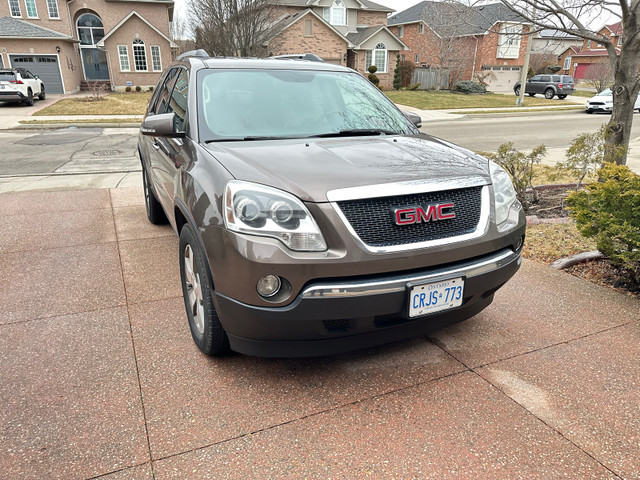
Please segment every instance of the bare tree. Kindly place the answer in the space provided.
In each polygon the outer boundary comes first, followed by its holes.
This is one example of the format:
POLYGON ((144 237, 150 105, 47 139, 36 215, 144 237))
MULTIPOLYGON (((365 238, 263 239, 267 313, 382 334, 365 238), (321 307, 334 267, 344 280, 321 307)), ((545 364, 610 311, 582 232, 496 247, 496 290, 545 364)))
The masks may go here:
POLYGON ((613 74, 610 63, 601 62, 603 63, 593 63, 586 68, 584 76, 586 83, 595 88, 598 93, 611 86, 613 82, 613 74))
POLYGON ((468 27, 471 21, 472 15, 471 9, 459 3, 439 2, 430 2, 426 5, 429 25, 431 30, 433 50, 427 54, 427 62, 435 68, 440 77, 444 71, 449 71, 449 87, 452 88, 466 70, 470 69, 473 61, 473 47, 470 41, 466 41, 462 36, 464 28, 468 27))
POLYGON ((539 29, 555 29, 602 45, 607 50, 614 79, 614 103, 612 116, 607 127, 606 144, 606 159, 625 165, 633 118, 633 107, 640 88, 638 73, 640 66, 640 0, 500 0, 503 4, 539 29), (597 33, 603 29, 603 19, 609 19, 606 23, 613 24, 619 21, 623 34, 621 47, 619 52, 610 35, 597 33))
POLYGON ((548 67, 557 65, 557 55, 550 53, 531 53, 530 58, 529 67, 533 70, 534 74, 545 73, 549 73, 548 67))
POLYGON ((194 27, 196 47, 205 49, 211 54, 222 56, 258 56, 261 52, 260 43, 269 26, 269 19, 274 0, 189 0, 189 19, 194 27))

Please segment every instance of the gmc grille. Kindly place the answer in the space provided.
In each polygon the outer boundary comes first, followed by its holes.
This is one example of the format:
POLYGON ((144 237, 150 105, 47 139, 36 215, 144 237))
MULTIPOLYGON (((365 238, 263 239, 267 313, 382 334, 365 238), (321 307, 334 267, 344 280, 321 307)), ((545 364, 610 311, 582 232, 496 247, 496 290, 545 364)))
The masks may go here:
POLYGON ((482 186, 463 189, 357 200, 343 201, 336 202, 340 209, 362 242, 371 247, 382 247, 404 245, 454 237, 474 232, 480 220, 482 186), (421 205, 454 202, 455 219, 426 222, 400 226, 396 225, 393 214, 393 208, 414 205, 421 205))

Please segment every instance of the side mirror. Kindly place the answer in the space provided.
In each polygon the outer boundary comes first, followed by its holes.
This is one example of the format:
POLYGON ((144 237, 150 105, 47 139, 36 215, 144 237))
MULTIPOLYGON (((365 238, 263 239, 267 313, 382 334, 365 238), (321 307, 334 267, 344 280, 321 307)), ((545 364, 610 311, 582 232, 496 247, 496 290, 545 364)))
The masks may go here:
POLYGON ((174 112, 169 113, 154 115, 146 117, 143 122, 140 130, 143 135, 146 135, 158 137, 171 137, 176 138, 185 136, 185 132, 177 128, 179 119, 174 112))
POLYGON ((407 119, 418 128, 422 127, 422 120, 420 116, 412 112, 406 111, 402 111, 402 112, 407 119))

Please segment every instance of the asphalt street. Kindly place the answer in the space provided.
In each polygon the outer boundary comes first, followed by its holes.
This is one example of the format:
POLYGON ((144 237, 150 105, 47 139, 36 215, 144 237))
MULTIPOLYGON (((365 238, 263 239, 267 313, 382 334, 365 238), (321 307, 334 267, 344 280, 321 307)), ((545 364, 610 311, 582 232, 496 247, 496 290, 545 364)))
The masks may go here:
MULTIPOLYGON (((515 115, 511 114, 493 114, 481 117, 473 116, 466 116, 458 120, 431 122, 424 124, 420 131, 448 140, 471 150, 492 152, 505 142, 513 142, 516 149, 521 150, 529 150, 543 143, 547 148, 569 147, 575 137, 586 132, 595 132, 602 125, 609 121, 611 115, 603 114, 593 114, 589 115, 581 111, 566 113, 547 112, 536 114, 515 115)), ((640 113, 635 114, 631 138, 636 138, 640 136, 640 113)))

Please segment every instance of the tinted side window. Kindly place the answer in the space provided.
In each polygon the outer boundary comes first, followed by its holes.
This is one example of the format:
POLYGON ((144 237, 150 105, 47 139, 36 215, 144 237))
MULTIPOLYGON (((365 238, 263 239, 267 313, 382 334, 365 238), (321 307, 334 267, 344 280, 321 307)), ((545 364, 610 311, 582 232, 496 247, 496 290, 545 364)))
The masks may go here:
POLYGON ((553 82, 556 82, 557 83, 561 81, 559 75, 554 75, 553 78, 553 82))
POLYGON ((540 79, 541 82, 549 82, 551 81, 551 77, 548 75, 543 75, 545 76, 541 76, 540 79))
POLYGON ((159 89, 155 104, 151 110, 151 113, 158 114, 162 113, 166 113, 166 108, 168 104, 170 95, 178 72, 178 68, 174 68, 169 71, 166 77, 159 89))
POLYGON ((175 112, 174 127, 174 132, 180 132, 184 131, 184 125, 188 102, 188 74, 185 69, 181 69, 180 73, 175 83, 167 109, 167 112, 175 112))
POLYGON ((534 76, 533 76, 530 81, 533 82, 539 82, 541 81, 541 77, 538 75, 534 76))

